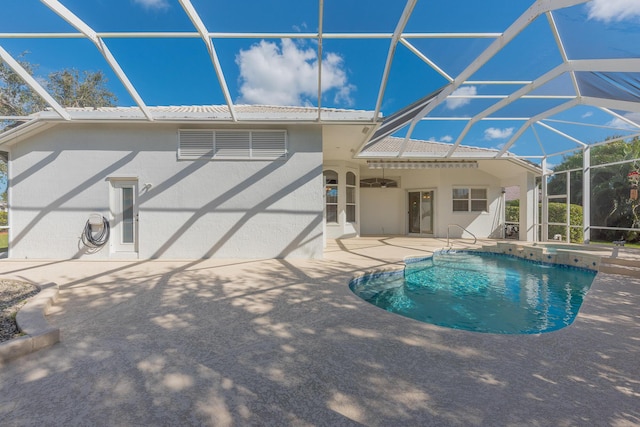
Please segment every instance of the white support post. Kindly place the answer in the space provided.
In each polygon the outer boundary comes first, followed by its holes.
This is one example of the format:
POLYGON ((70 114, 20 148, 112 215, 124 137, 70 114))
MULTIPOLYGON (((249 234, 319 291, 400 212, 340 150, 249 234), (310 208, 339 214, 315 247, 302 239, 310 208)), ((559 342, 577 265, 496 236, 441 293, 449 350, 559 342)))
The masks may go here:
POLYGON ((568 170, 566 173, 566 216, 566 243, 570 243, 571 222, 570 213, 570 198, 571 194, 570 185, 570 173, 568 170))
POLYGON ((323 0, 319 0, 318 34, 317 41, 318 45, 317 50, 318 72, 317 89, 317 104, 318 112, 317 120, 320 121, 322 117, 322 76, 323 54, 323 23, 324 7, 323 0))
POLYGON ((591 203, 590 199, 591 189, 590 181, 591 163, 590 155, 591 147, 587 146, 583 148, 583 181, 582 185, 583 191, 583 241, 586 245, 590 243, 590 231, 591 227, 590 218, 590 207, 591 203))
POLYGON ((547 167, 547 160, 546 155, 542 160, 541 165, 543 172, 541 185, 542 187, 542 214, 541 229, 542 227, 541 240, 544 242, 548 241, 548 202, 547 167))
POLYGON ((535 198, 534 194, 536 190, 535 179, 534 174, 528 172, 524 174, 520 184, 520 201, 519 224, 519 240, 529 242, 534 241, 534 230, 535 226, 534 215, 534 211, 537 207, 535 204, 535 198))
POLYGON ((540 186, 537 185, 535 186, 534 199, 534 241, 539 243, 540 239, 540 217, 539 213, 540 209, 540 200, 539 196, 540 192, 540 186))

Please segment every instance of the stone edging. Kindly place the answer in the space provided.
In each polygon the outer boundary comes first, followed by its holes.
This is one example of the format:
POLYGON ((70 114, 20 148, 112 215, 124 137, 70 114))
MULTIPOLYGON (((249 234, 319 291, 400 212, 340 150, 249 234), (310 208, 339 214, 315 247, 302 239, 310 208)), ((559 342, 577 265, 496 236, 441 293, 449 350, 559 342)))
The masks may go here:
POLYGON ((19 329, 27 335, 0 343, 0 366, 11 360, 50 346, 60 341, 60 329, 51 327, 45 319, 45 315, 50 307, 57 299, 59 291, 59 286, 55 283, 49 283, 42 286, 37 285, 42 290, 27 302, 17 313, 16 320, 19 329))

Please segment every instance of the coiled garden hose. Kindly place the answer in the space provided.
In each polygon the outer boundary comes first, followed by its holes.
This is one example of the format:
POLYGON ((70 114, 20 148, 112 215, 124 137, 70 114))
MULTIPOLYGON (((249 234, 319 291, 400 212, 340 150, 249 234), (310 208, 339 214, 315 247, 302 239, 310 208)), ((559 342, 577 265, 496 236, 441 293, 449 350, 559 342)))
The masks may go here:
POLYGON ((101 232, 94 236, 92 229, 89 219, 86 223, 82 237, 82 239, 85 245, 94 248, 99 248, 103 246, 108 242, 110 235, 110 225, 108 220, 104 216, 102 217, 103 223, 101 232))

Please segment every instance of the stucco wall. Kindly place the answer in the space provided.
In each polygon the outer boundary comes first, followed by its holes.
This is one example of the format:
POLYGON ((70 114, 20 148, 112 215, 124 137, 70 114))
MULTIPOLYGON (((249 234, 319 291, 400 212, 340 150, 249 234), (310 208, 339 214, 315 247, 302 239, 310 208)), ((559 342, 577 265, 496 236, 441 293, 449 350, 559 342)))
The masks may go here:
MULTIPOLYGON (((434 231, 436 237, 446 237, 448 224, 458 224, 472 232, 478 237, 491 237, 499 232, 499 217, 501 189, 501 181, 494 176, 478 169, 428 169, 424 170, 386 170, 386 178, 399 178, 400 189, 361 189, 361 225, 362 235, 391 234, 408 234, 408 208, 407 191, 435 190, 434 231), (452 192, 453 187, 487 187, 489 207, 488 212, 453 212, 452 192)), ((381 177, 381 171, 372 171, 363 167, 360 174, 361 178, 381 177)), ((456 227, 451 227, 451 237, 470 237, 456 227)))
POLYGON ((12 146, 10 153, 10 258, 111 258, 109 247, 92 254, 80 242, 80 236, 89 214, 95 211, 109 216, 109 177, 136 176, 139 182, 139 258, 186 258, 217 257, 257 258, 266 257, 322 257, 322 143, 320 127, 287 127, 289 157, 283 161, 177 161, 177 125, 118 125, 72 124, 59 126, 12 146))

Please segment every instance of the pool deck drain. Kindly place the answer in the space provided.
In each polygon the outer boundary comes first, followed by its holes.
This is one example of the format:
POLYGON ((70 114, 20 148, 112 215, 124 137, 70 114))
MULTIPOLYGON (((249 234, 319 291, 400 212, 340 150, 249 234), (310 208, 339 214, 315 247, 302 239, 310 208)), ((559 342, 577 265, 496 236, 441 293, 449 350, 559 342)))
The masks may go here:
POLYGON ((640 354, 640 279, 599 273, 574 324, 560 331, 533 336, 508 336, 457 331, 413 321, 373 307, 352 294, 346 285, 359 271, 401 267, 404 256, 425 256, 444 246, 442 240, 394 237, 329 241, 325 260, 225 260, 106 262, 66 261, 0 261, 0 276, 44 283, 54 281, 60 285, 59 301, 52 307, 46 321, 63 331, 61 343, 10 362, 0 370, 0 419, 7 425, 373 425, 542 425, 640 425, 640 372, 637 361, 640 354))

